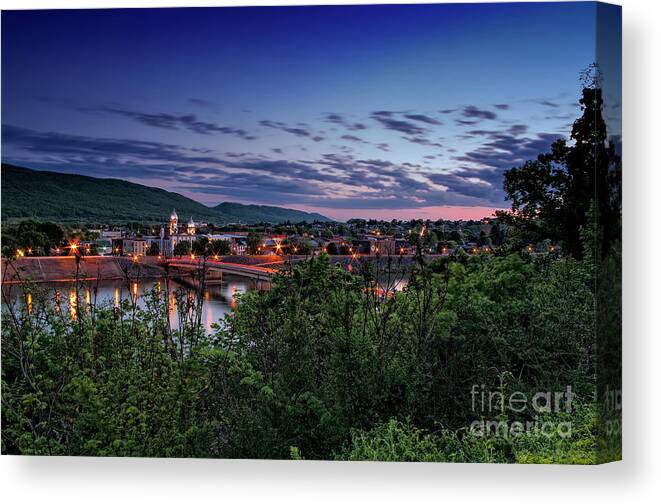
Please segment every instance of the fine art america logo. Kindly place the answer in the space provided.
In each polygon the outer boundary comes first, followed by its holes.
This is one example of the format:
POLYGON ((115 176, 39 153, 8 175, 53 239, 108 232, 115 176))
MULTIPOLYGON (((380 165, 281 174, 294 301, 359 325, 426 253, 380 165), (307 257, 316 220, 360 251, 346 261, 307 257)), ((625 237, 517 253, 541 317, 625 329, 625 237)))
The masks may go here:
POLYGON ((572 426, 571 421, 555 421, 550 416, 554 414, 572 414, 572 402, 575 397, 571 386, 567 386, 564 391, 539 391, 529 395, 519 391, 507 393, 502 390, 490 390, 484 385, 473 384, 471 388, 471 409, 482 419, 473 421, 470 426, 471 434, 477 436, 495 436, 507 438, 530 434, 540 433, 548 437, 557 435, 563 438, 571 436, 572 426), (533 417, 524 421, 508 419, 508 414, 519 417, 533 417))

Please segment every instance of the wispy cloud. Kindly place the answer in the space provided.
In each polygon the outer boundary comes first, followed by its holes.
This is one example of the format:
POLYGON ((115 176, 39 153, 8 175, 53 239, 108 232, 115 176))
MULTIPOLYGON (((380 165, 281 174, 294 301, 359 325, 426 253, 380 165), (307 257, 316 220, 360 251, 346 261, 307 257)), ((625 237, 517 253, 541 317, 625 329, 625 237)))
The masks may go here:
POLYGON ((392 117, 393 113, 385 111, 380 111, 376 112, 373 112, 371 116, 374 120, 378 121, 381 125, 387 129, 403 133, 409 135, 413 135, 415 136, 424 134, 427 130, 426 129, 416 125, 409 121, 400 120, 392 117))
POLYGON ((189 98, 188 102, 192 104, 201 108, 210 109, 214 109, 214 110, 218 108, 218 105, 214 102, 213 101, 201 98, 189 98))
POLYGON ((191 131, 199 134, 208 135, 216 133, 227 135, 232 135, 247 140, 253 140, 256 138, 243 129, 219 125, 215 123, 199 120, 195 114, 176 115, 167 113, 148 113, 118 108, 106 107, 100 110, 105 112, 125 117, 130 118, 140 123, 153 127, 164 129, 182 129, 191 131))
POLYGON ((464 107, 462 113, 463 117, 480 119, 493 120, 497 119, 497 114, 491 110, 480 109, 475 106, 472 105, 464 107))
POLYGON ((343 135, 339 138, 345 140, 357 143, 367 144, 369 142, 367 142, 361 138, 358 137, 353 135, 343 135))
POLYGON ((442 125, 442 122, 431 117, 423 114, 405 114, 404 117, 411 120, 421 122, 432 125, 442 125))
POLYGON ((341 114, 335 113, 329 113, 324 116, 324 121, 338 125, 339 125, 349 130, 354 131, 364 130, 368 128, 366 125, 360 122, 355 122, 347 120, 345 116, 341 114))
MULTIPOLYGON (((327 154, 315 159, 298 161, 263 159, 249 153, 226 153, 221 157, 209 152, 200 152, 172 144, 124 139, 101 138, 40 131, 4 125, 2 143, 13 150, 12 161, 24 161, 30 166, 91 175, 151 181, 157 179, 165 189, 184 190, 206 199, 215 195, 220 200, 232 198, 274 204, 302 204, 325 208, 361 209, 366 208, 413 208, 438 205, 494 205, 500 193, 491 181, 481 178, 481 170, 476 168, 469 176, 463 173, 450 176, 414 163, 396 163, 381 159, 359 159, 349 155, 327 154)), ((472 163, 489 163, 486 159, 473 154, 472 163)), ((492 151, 501 148, 493 144, 492 151)))
POLYGON ((262 126, 281 130, 299 137, 304 137, 309 138, 316 142, 324 140, 322 136, 313 134, 313 132, 302 125, 298 125, 293 127, 289 126, 285 123, 278 121, 266 120, 262 120, 258 122, 262 126))

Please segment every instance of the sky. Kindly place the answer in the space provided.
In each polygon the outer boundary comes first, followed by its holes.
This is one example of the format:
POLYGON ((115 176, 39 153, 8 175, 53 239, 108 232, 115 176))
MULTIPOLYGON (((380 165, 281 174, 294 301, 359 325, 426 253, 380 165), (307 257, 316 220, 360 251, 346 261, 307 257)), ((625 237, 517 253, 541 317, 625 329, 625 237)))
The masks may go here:
POLYGON ((36 169, 117 178, 174 191, 211 206, 227 201, 273 205, 318 212, 340 221, 355 217, 389 219, 469 219, 492 215, 494 209, 509 207, 502 190, 502 172, 544 152, 556 138, 569 136, 572 121, 579 116, 580 72, 595 60, 595 4, 587 3, 478 4, 303 7, 2 11, 2 161, 36 169))

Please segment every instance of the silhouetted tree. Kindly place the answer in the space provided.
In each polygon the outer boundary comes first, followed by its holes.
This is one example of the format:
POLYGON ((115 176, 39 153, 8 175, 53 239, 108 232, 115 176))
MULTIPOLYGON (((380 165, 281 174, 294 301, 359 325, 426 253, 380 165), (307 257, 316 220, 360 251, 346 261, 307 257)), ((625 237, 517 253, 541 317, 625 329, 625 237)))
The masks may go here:
POLYGON ((203 236, 196 239, 192 246, 192 252, 197 255, 207 255, 210 251, 210 242, 208 237, 203 236))
POLYGON ((214 255, 228 255, 231 253, 231 249, 229 241, 221 239, 213 241, 211 245, 212 250, 214 255))
POLYGON ((505 174, 504 187, 507 197, 512 203, 512 212, 498 212, 501 220, 523 232, 527 240, 536 242, 544 238, 562 242, 568 252, 577 257, 582 256, 581 230, 589 225, 597 225, 600 229, 602 255, 607 255, 612 243, 620 236, 621 194, 621 161, 612 142, 608 142, 606 126, 602 113, 603 99, 598 75, 594 73, 586 83, 579 101, 583 114, 573 124, 570 140, 560 139, 554 142, 549 153, 539 155, 536 160, 528 161, 522 166, 510 169, 505 174), (593 204, 596 211, 596 223, 589 223, 589 213, 593 204))
POLYGON ((147 255, 152 256, 156 256, 160 254, 160 248, 157 241, 153 241, 150 245, 147 251, 147 255))
POLYGON ((246 242, 248 253, 253 255, 257 253, 257 250, 261 242, 261 238, 260 235, 254 232, 250 232, 247 237, 246 242))
POLYGON ((189 254, 191 249, 190 244, 188 241, 179 241, 174 247, 174 248, 173 252, 175 256, 182 256, 187 255, 189 254))

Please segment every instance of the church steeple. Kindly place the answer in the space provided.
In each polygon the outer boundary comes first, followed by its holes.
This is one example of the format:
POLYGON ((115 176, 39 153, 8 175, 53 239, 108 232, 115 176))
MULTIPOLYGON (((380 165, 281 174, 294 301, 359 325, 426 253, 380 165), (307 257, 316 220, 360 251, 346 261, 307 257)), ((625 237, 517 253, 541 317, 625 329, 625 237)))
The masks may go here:
POLYGON ((195 230, 196 226, 194 221, 193 220, 192 215, 187 226, 187 233, 192 236, 193 235, 195 235, 195 230))
POLYGON ((173 207, 173 211, 170 215, 169 224, 169 231, 170 235, 177 234, 178 230, 178 216, 175 209, 173 207))

